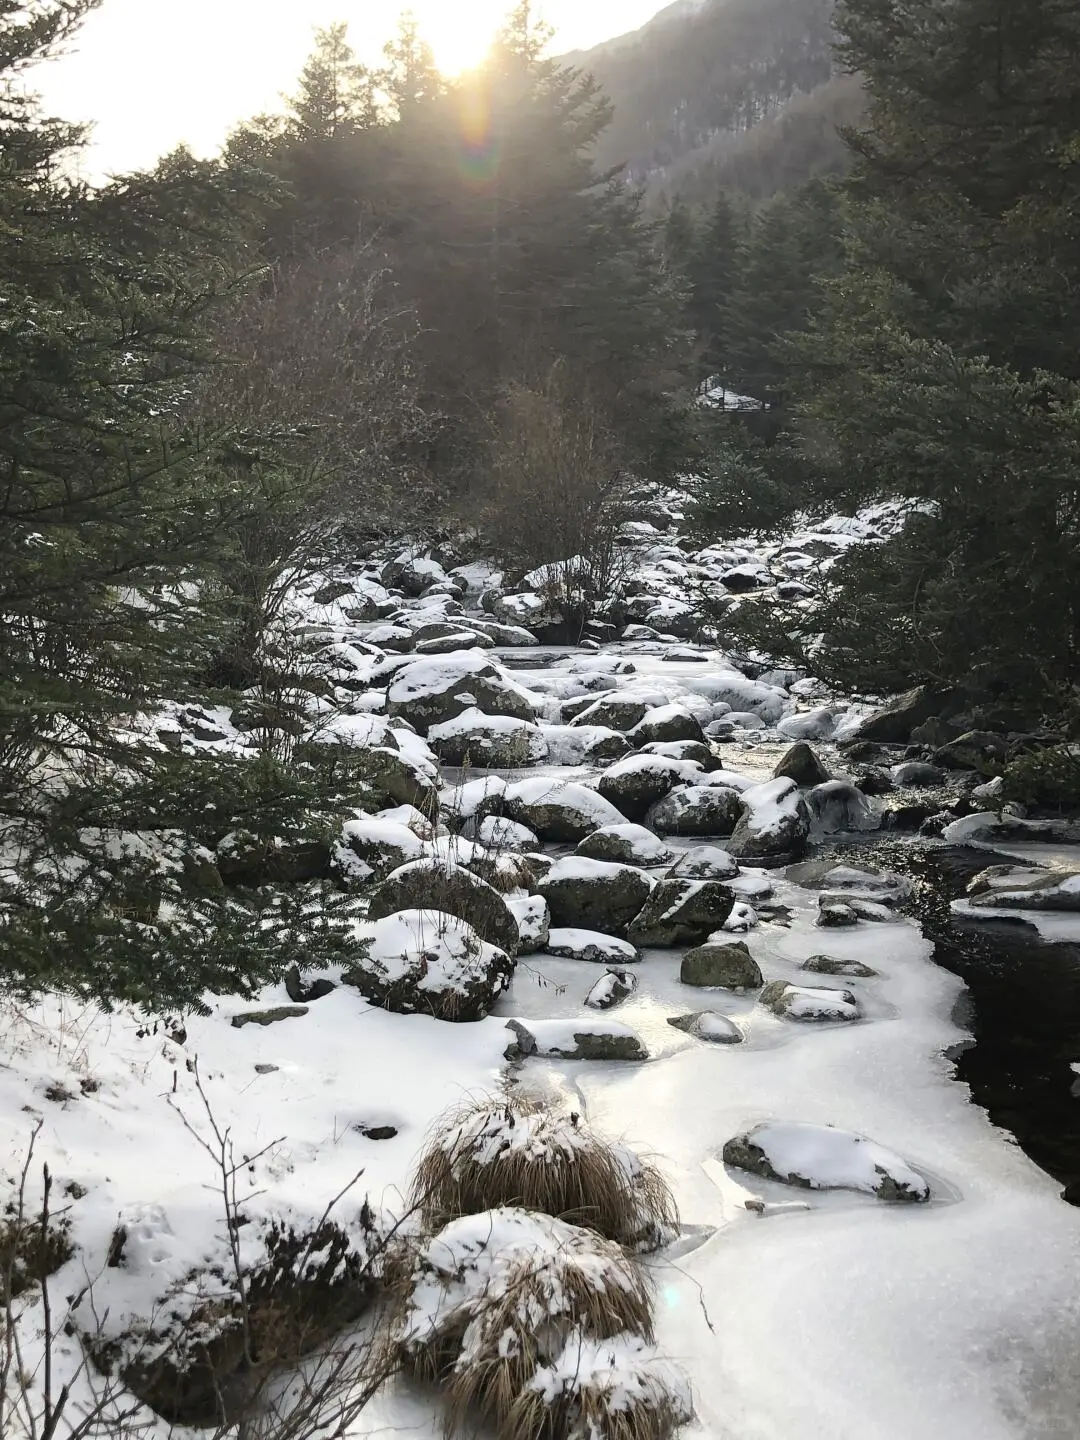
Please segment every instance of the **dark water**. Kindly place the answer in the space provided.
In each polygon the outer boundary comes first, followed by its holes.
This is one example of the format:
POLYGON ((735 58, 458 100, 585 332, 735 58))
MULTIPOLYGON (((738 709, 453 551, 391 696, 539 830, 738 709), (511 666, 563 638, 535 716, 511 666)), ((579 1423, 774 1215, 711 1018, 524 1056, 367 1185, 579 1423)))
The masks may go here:
MULTIPOLYGON (((974 1100, 988 1111, 991 1121, 1009 1131, 1032 1160, 1063 1184, 1063 1198, 1080 1206, 1080 1077, 1069 1066, 1080 1059, 1080 944, 1046 943, 1032 926, 1017 921, 958 922, 948 903, 963 894, 970 877, 990 864, 1018 862, 965 847, 935 849, 906 845, 889 854, 887 863, 912 875, 919 882, 916 911, 936 949, 936 962, 965 981, 968 990, 958 1017, 975 1039, 955 1056, 957 1078, 969 1084, 974 1100)), ((879 848, 875 859, 886 862, 879 848)))

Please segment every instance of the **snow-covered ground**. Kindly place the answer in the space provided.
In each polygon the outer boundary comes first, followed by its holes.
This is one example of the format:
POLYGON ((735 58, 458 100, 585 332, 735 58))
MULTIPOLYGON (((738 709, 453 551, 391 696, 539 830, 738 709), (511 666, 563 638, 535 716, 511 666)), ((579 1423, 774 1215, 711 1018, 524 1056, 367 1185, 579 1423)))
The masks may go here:
MULTIPOLYGON (((452 691, 451 723, 478 705, 500 739, 527 727, 526 770, 504 765, 493 780, 444 771, 444 816, 462 823, 495 792, 509 814, 500 840, 562 856, 598 826, 638 852, 633 863, 652 885, 667 873, 669 858, 704 842, 692 829, 649 846, 633 828, 654 802, 606 799, 601 776, 620 752, 649 755, 641 770, 702 806, 722 788, 774 845, 765 869, 745 854, 733 884, 749 928, 716 941, 744 940, 765 981, 852 993, 851 1020, 828 1022, 773 1011, 754 990, 699 989, 679 978, 685 944, 635 953, 624 937, 610 951, 638 983, 607 1017, 585 1005, 605 963, 526 952, 487 1018, 466 1025, 380 1010, 348 984, 298 1007, 280 986, 249 1002, 209 997, 210 1014, 170 1024, 101 1013, 56 1000, 0 1007, 0 1170, 8 1199, 33 1136, 27 1195, 34 1206, 47 1160, 75 1250, 52 1284, 54 1310, 88 1287, 108 1335, 119 1336, 178 1286, 227 1259, 229 1243, 212 1149, 215 1125, 241 1159, 239 1202, 253 1218, 316 1223, 332 1196, 347 1227, 366 1196, 380 1213, 399 1214, 423 1137, 441 1111, 507 1083, 573 1107, 597 1129, 657 1163, 672 1186, 683 1217, 682 1238, 646 1261, 657 1292, 659 1352, 689 1376, 698 1419, 686 1434, 725 1440, 1068 1440, 1080 1432, 1080 1214, 955 1080, 947 1054, 966 1034, 952 1017, 962 984, 935 965, 916 923, 900 914, 821 929, 818 890, 785 874, 781 827, 809 826, 808 790, 769 781, 776 758, 800 732, 828 741, 851 734, 869 709, 788 672, 747 674, 730 656, 656 627, 681 613, 688 580, 751 565, 782 581, 872 535, 881 515, 826 525, 781 547, 730 547, 689 557, 657 535, 638 556, 644 636, 588 650, 508 642, 458 649, 530 607, 476 602, 495 577, 477 565, 440 591, 440 565, 414 561, 403 599, 369 576, 329 605, 297 597, 297 616, 332 638, 344 685, 311 718, 324 741, 395 751, 426 784, 438 773, 432 750, 452 691), (774 1162, 796 1167, 808 1185, 781 1184, 722 1161, 725 1144, 769 1125, 774 1162), (633 1033, 649 1058, 635 1061, 557 1059, 578 1034, 633 1033), (443 616, 452 650, 430 656, 385 649, 387 626, 408 636, 443 616), (926 1204, 889 1203, 872 1194, 875 1159, 930 1195, 926 1204), (538 1052, 508 1067, 509 1019, 534 1028, 538 1052), (704 733, 724 768, 705 769, 695 739, 651 739, 649 728, 704 733), (701 1010, 718 1017, 691 1033, 668 1022, 701 1010), (104 1263, 119 1225, 128 1232, 123 1265, 104 1263), (574 724, 593 696, 615 710, 574 724), (250 1013, 291 1008, 270 1023, 234 1023, 250 1013), (352 620, 349 607, 367 599, 385 613, 352 620), (802 967, 825 953, 839 968, 802 967)), ((453 854, 464 864, 486 854, 424 831, 401 805, 349 818, 342 843, 397 848, 404 863, 453 854)), ((432 1398, 400 1382, 374 1400, 350 1434, 435 1440, 443 1420, 432 1398)), ((178 726, 185 746, 243 747, 226 711, 182 714, 175 706, 154 723, 178 726)), ((617 867, 586 858, 554 873, 587 878, 617 867)), ((554 948, 581 950, 582 927, 559 925, 554 948)), ((62 1338, 62 1367, 75 1364, 76 1340, 62 1338)), ((513 896, 519 917, 537 897, 513 896)))

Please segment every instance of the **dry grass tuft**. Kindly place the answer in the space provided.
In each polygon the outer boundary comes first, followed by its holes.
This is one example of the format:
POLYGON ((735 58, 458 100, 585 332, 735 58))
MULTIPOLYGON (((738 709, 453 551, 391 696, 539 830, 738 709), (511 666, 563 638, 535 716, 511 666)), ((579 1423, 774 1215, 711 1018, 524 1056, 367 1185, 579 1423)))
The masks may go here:
POLYGON ((402 1361, 420 1378, 440 1385, 447 1398, 447 1432, 458 1432, 481 1420, 494 1425, 500 1435, 510 1435, 511 1418, 536 1376, 558 1359, 573 1336, 585 1334, 598 1341, 630 1336, 643 1346, 653 1339, 651 1296, 639 1266, 615 1243, 547 1216, 507 1208, 457 1220, 437 1234, 421 1254, 406 1293, 401 1296, 397 1334, 402 1361))
POLYGON ((595 1232, 633 1250, 656 1249, 678 1234, 678 1210, 660 1170, 592 1132, 577 1115, 555 1111, 523 1096, 505 1099, 483 1098, 449 1112, 438 1120, 417 1165, 411 1197, 429 1226, 438 1227, 455 1218, 510 1205, 541 1212, 595 1232))

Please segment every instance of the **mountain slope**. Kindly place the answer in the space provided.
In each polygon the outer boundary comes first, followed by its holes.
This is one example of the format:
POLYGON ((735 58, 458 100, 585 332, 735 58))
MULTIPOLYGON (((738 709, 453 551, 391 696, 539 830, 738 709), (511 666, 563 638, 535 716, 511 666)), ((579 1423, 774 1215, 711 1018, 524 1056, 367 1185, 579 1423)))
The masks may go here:
POLYGON ((615 104, 614 120, 598 147, 598 159, 603 166, 625 166, 631 179, 664 182, 674 172, 685 178, 695 170, 691 159, 711 149, 723 149, 779 114, 795 97, 826 87, 834 77, 832 17, 834 0, 678 0, 640 29, 565 59, 592 72, 615 104))

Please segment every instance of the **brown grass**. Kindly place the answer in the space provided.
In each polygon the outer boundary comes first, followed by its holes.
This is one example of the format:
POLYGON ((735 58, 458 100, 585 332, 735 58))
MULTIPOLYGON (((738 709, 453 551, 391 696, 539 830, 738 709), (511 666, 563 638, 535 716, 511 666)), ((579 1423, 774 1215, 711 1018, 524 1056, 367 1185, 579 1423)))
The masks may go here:
POLYGON ((635 1250, 656 1249, 678 1231, 678 1210, 660 1170, 590 1131, 576 1115, 564 1115, 522 1096, 504 1099, 483 1098, 448 1112, 438 1120, 417 1164, 411 1198, 430 1226, 437 1227, 458 1216, 476 1214, 502 1206, 514 1206, 551 1215, 635 1250))
POLYGON ((613 1409, 606 1391, 583 1385, 571 1395, 559 1397, 554 1404, 547 1404, 543 1396, 533 1390, 521 1393, 509 1414, 505 1430, 499 1431, 504 1440, 559 1440, 567 1435, 597 1437, 607 1440, 669 1440, 690 1417, 680 1399, 670 1396, 636 1400, 625 1408, 613 1409))

